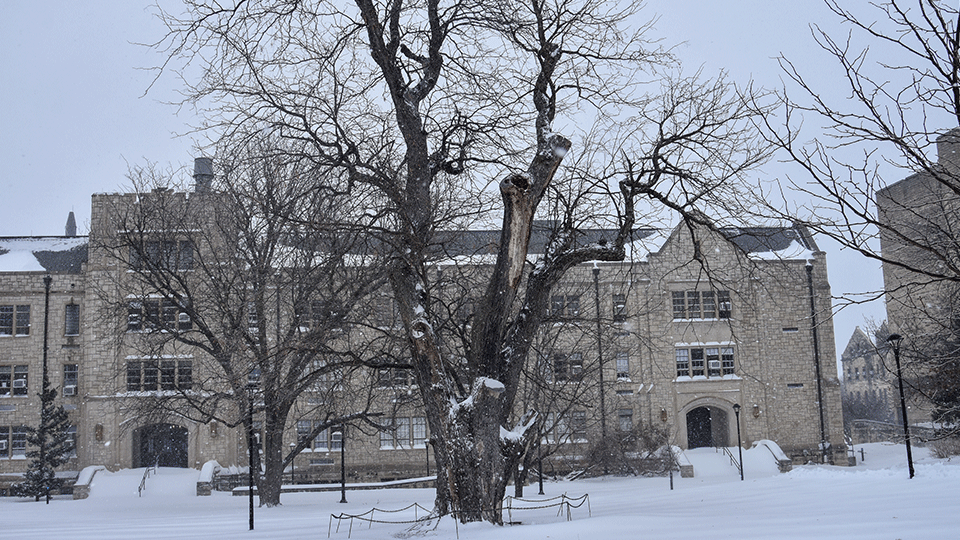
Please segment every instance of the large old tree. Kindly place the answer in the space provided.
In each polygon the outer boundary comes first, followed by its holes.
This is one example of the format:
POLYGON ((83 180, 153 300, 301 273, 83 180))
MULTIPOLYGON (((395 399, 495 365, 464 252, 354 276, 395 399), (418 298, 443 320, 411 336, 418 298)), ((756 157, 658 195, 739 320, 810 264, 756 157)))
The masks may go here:
POLYGON ((185 16, 162 15, 171 32, 161 46, 171 54, 167 69, 182 60, 197 63, 204 74, 187 89, 193 102, 206 110, 210 133, 230 133, 253 124, 310 145, 310 159, 341 171, 341 191, 372 187, 380 196, 367 212, 384 216, 390 224, 377 231, 392 257, 385 270, 399 309, 438 464, 437 511, 463 520, 501 522, 499 507, 510 473, 522 455, 537 419, 536 411, 514 411, 522 372, 534 336, 546 312, 551 289, 575 265, 591 260, 622 261, 635 224, 639 199, 654 201, 647 209, 667 208, 695 224, 713 226, 700 210, 715 210, 745 200, 730 196, 740 175, 767 155, 756 142, 749 120, 755 113, 728 82, 679 77, 650 85, 667 56, 651 47, 631 5, 562 0, 505 1, 361 0, 346 6, 341 2, 267 0, 226 5, 189 2, 185 16), (443 252, 441 230, 460 228, 491 217, 501 220, 495 259, 486 269, 463 347, 449 347, 438 297, 441 293, 436 265, 443 252), (561 223, 544 254, 534 266, 527 259, 532 224, 547 196, 561 223), (619 231, 603 243, 585 243, 576 231, 587 215, 591 224, 619 231), (584 141, 574 166, 557 175, 576 138, 584 141), (488 187, 499 191, 499 200, 490 204, 488 187), (655 99, 644 93, 652 85, 655 99))

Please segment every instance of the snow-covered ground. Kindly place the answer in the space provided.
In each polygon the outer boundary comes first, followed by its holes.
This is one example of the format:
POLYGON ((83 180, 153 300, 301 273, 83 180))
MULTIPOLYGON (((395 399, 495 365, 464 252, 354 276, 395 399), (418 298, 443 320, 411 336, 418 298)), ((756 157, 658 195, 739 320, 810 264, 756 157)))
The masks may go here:
MULTIPOLYGON (((577 481, 547 482, 544 496, 538 498, 535 484, 525 490, 528 499, 589 495, 589 505, 571 509, 569 523, 553 508, 512 512, 512 519, 521 525, 497 527, 486 524, 455 525, 449 517, 436 526, 410 531, 410 525, 354 522, 351 532, 348 520, 337 533, 335 521, 330 539, 354 539, 409 538, 414 531, 426 537, 474 540, 591 539, 623 538, 676 539, 752 538, 935 539, 960 538, 960 460, 936 460, 923 448, 914 448, 917 477, 908 479, 903 445, 865 444, 866 460, 855 468, 804 466, 780 475, 767 449, 744 451, 745 479, 742 483, 727 457, 705 448, 687 453, 696 468, 696 478, 675 478, 672 492, 667 478, 610 477, 577 481)), ((216 492, 210 497, 195 497, 196 470, 164 469, 149 479, 142 498, 136 493, 143 470, 97 473, 89 500, 54 499, 50 505, 14 498, 0 498, 0 538, 89 540, 246 538, 255 539, 321 539, 327 537, 331 513, 361 514, 373 508, 393 511, 415 502, 431 508, 434 491, 423 489, 390 489, 347 492, 348 504, 339 504, 340 492, 283 494, 281 508, 256 509, 256 531, 248 531, 247 498, 216 492)), ((412 510, 394 515, 375 513, 374 519, 397 520, 413 518, 412 510)), ((533 504, 514 502, 515 507, 533 504)))

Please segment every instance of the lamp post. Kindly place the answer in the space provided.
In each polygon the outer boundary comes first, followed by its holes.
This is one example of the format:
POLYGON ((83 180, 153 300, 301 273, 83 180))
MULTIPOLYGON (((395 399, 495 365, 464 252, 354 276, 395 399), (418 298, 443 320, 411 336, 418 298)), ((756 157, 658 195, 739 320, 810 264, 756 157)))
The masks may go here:
POLYGON ((913 478, 915 474, 912 458, 912 454, 906 406, 900 358, 900 352, 903 339, 901 335, 894 333, 889 336, 886 341, 892 345, 895 359, 899 388, 899 392, 901 411, 905 440, 906 449, 909 473, 909 478, 913 478))
POLYGON ((248 397, 248 431, 247 435, 248 445, 248 482, 249 504, 249 530, 254 530, 254 491, 254 445, 253 416, 253 404, 256 387, 256 383, 250 382, 246 386, 248 397))
MULTIPOLYGON (((290 465, 291 463, 291 484, 295 484, 295 459, 291 457, 290 465)), ((290 443, 291 450, 291 454, 292 454, 296 447, 296 443, 290 443)))
MULTIPOLYGON (((605 409, 604 382, 603 376, 604 364, 602 349, 602 334, 599 283, 599 279, 600 269, 595 266, 592 270, 593 274, 595 290, 596 321, 597 331, 597 349, 599 369, 600 416, 602 448, 606 449, 607 438, 606 434, 605 409)), ((602 455, 604 474, 609 474, 607 455, 602 455)))
POLYGON ((741 407, 737 402, 733 406, 734 413, 735 412, 737 428, 738 446, 738 451, 740 466, 740 471, 741 481, 745 480, 744 479, 743 467, 742 452, 741 432, 740 425, 740 413, 741 407))
MULTIPOLYGON (((48 368, 48 340, 49 318, 50 293, 52 282, 52 277, 48 275, 43 278, 45 292, 44 319, 42 357, 42 387, 40 395, 41 399, 41 424, 44 424, 46 419, 47 403, 51 399, 51 395, 48 391, 49 387, 48 368)), ((39 449, 39 460, 42 467, 46 467, 46 462, 47 436, 43 435, 39 449)), ((45 494, 46 504, 50 503, 50 487, 45 478, 45 494)))
POLYGON ((340 503, 347 503, 345 484, 345 425, 340 425, 341 445, 341 453, 341 498, 340 503))
MULTIPOLYGON (((541 444, 542 438, 540 438, 537 445, 538 453, 538 466, 538 473, 539 495, 544 495, 543 482, 542 448, 541 444)), ((541 437, 539 433, 537 437, 541 437)))

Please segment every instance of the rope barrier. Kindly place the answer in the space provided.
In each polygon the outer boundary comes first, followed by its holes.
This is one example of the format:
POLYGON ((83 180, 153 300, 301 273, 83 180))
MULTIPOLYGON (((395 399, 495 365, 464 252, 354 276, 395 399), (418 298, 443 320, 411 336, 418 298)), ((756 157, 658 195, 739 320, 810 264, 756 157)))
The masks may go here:
MULTIPOLYGON (((341 525, 344 520, 349 520, 348 539, 352 534, 354 520, 365 521, 370 529, 373 523, 384 524, 396 524, 400 525, 425 523, 442 517, 425 508, 416 502, 403 508, 395 510, 388 510, 375 508, 360 514, 330 514, 328 526, 328 539, 333 532, 339 533, 341 525), (376 512, 387 514, 394 514, 410 510, 412 507, 415 519, 409 520, 396 520, 374 519, 376 512), (332 525, 333 520, 337 520, 338 525, 334 532, 332 525), (418 516, 421 510, 427 514, 422 518, 418 516)), ((508 512, 509 522, 513 521, 512 510, 527 510, 544 509, 558 507, 558 517, 566 510, 566 521, 572 521, 572 508, 580 508, 586 503, 588 510, 588 516, 593 517, 588 493, 576 498, 563 494, 549 499, 526 499, 507 496, 500 504, 500 511, 506 508, 508 512), (512 505, 515 501, 535 505, 517 507, 512 505)), ((453 518, 457 529, 457 538, 459 538, 459 528, 456 516, 459 512, 453 510, 449 515, 453 518)))

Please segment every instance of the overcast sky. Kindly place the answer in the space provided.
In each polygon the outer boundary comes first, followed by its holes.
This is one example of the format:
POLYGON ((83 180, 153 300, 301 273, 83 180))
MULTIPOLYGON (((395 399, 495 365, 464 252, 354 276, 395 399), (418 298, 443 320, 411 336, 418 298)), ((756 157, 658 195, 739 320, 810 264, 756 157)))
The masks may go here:
MULTIPOLYGON (((145 96, 154 74, 146 68, 158 66, 164 57, 140 44, 158 40, 164 31, 149 4, 140 0, 28 1, 0 0, 0 235, 62 235, 68 212, 75 211, 81 235, 88 231, 91 193, 123 190, 128 165, 156 162, 164 166, 191 168, 197 140, 189 132, 198 121, 192 110, 176 108, 178 80, 164 76, 145 96)), ((751 78, 763 86, 780 86, 780 74, 775 58, 782 53, 807 72, 817 75, 830 72, 810 36, 809 23, 834 26, 824 6, 813 0, 739 0, 728 2, 709 0, 649 0, 645 14, 661 16, 655 32, 668 45, 680 44, 675 50, 689 73, 701 67, 708 76, 724 68, 737 83, 751 78)), ((818 238, 827 255, 834 295, 882 288, 879 266, 818 238)), ((878 302, 839 313, 834 325, 840 352, 857 324, 863 325, 864 316, 883 319, 883 307, 878 302)), ((781 179, 791 169, 773 162, 756 175, 781 179)))

